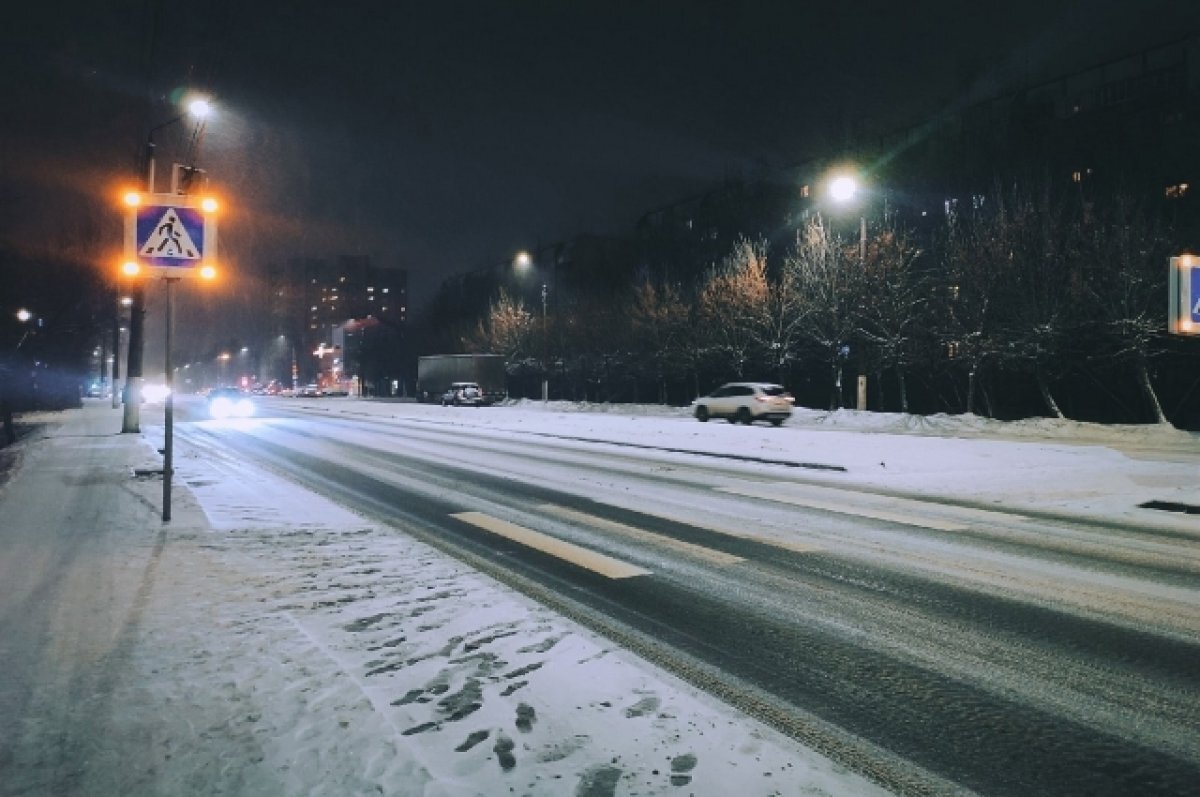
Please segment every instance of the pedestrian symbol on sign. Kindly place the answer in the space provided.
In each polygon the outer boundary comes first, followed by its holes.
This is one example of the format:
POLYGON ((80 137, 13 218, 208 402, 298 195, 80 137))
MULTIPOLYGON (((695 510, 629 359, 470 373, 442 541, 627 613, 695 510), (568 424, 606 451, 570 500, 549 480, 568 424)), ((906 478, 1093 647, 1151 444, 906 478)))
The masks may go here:
POLYGON ((187 230, 180 220, 175 208, 168 208, 140 250, 139 255, 192 260, 199 259, 199 252, 187 230))

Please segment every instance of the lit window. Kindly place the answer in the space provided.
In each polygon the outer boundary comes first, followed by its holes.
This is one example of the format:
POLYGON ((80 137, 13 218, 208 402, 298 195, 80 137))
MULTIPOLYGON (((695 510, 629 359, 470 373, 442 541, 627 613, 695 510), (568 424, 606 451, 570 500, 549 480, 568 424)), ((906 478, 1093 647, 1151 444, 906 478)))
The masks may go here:
POLYGON ((374 301, 376 297, 372 295, 373 296, 368 296, 368 301, 374 301))
POLYGON ((386 294, 389 293, 389 288, 385 287, 382 289, 382 293, 386 294))
POLYGON ((959 353, 959 342, 952 341, 947 343, 947 354, 950 359, 953 359, 957 357, 959 353))
POLYGON ((1077 170, 1072 173, 1072 181, 1076 183, 1082 183, 1084 175, 1082 171, 1077 170))
POLYGON ((373 293, 375 289, 374 287, 367 286, 367 292, 369 293, 373 293))
POLYGON ((800 195, 802 198, 806 198, 810 197, 810 186, 806 184, 800 187, 800 195))
POLYGON ((1185 197, 1189 190, 1189 183, 1180 183, 1173 185, 1167 186, 1165 192, 1166 197, 1170 199, 1179 199, 1185 197))

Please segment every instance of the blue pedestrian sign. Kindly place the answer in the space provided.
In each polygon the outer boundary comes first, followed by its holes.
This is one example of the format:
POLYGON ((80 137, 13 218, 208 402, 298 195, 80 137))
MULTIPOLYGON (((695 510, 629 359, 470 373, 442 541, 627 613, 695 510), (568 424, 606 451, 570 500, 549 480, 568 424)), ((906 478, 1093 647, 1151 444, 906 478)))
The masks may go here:
POLYGON ((1190 317, 1192 324, 1200 326, 1200 267, 1190 268, 1190 274, 1188 280, 1190 284, 1190 295, 1189 299, 1190 317))
POLYGON ((1200 335, 1200 258, 1189 254, 1170 258, 1168 288, 1168 331, 1173 334, 1195 336, 1200 335))
POLYGON ((127 259, 135 261, 150 273, 170 277, 198 276, 203 267, 216 264, 216 222, 215 213, 207 211, 195 197, 157 194, 144 196, 143 202, 130 209, 125 226, 125 250, 127 259))

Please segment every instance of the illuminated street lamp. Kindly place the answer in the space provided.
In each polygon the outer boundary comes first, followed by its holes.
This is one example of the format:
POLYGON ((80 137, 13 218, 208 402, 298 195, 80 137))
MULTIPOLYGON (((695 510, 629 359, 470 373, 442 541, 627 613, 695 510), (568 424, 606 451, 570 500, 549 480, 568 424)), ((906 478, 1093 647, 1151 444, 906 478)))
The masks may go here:
POLYGON ((847 175, 841 175, 834 178, 830 181, 829 190, 830 197, 836 202, 840 204, 848 203, 854 199, 859 190, 858 181, 853 176, 847 175))
MULTIPOLYGON (((548 381, 546 357, 548 348, 547 315, 549 288, 547 283, 543 281, 540 292, 542 311, 542 335, 543 367, 542 396, 543 402, 548 401, 548 381)), ((534 259, 527 250, 521 250, 514 256, 513 267, 521 276, 526 274, 534 267, 534 259)))
MULTIPOLYGON (((34 313, 26 308, 19 308, 15 315, 18 321, 22 324, 28 324, 35 319, 34 313)), ((33 331, 32 327, 26 329, 13 351, 19 350, 27 338, 33 331)))

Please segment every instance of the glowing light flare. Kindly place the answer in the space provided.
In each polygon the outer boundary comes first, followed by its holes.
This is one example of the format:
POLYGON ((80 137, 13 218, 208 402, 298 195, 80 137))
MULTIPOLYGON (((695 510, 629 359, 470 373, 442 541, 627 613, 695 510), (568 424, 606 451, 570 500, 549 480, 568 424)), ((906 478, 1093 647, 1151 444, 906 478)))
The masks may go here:
POLYGON ((1187 269, 1192 267, 1197 260, 1198 259, 1189 254, 1184 254, 1177 259, 1178 264, 1181 269, 1187 269))
POLYGON ((836 202, 841 203, 845 203, 854 199, 859 189, 858 182, 854 177, 847 175, 842 175, 832 179, 829 185, 829 195, 836 202))
POLYGON ((209 280, 214 280, 217 275, 217 271, 215 267, 211 265, 204 265, 199 269, 199 274, 202 279, 209 280))
POLYGON ((214 213, 218 210, 219 205, 216 199, 211 197, 207 197, 201 200, 200 206, 203 211, 207 213, 214 213))
POLYGON ((16 318, 22 323, 28 322, 33 316, 32 312, 25 308, 21 308, 16 313, 16 318))
POLYGON ((126 261, 121 265, 121 270, 124 275, 132 277, 137 276, 141 273, 141 265, 134 261, 126 261))
POLYGON ((135 191, 127 191, 123 196, 123 201, 127 206, 136 207, 141 204, 141 194, 135 191))
POLYGON ((195 98, 189 102, 187 108, 189 113, 194 117, 198 119, 206 119, 212 112, 212 105, 206 98, 195 98))
POLYGON ((158 403, 164 401, 171 394, 171 390, 164 384, 154 384, 148 383, 143 385, 142 392, 144 399, 150 403, 158 403))

